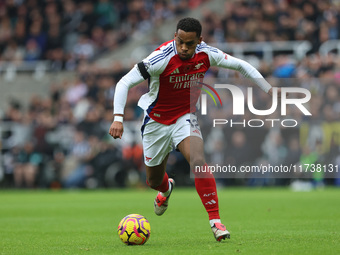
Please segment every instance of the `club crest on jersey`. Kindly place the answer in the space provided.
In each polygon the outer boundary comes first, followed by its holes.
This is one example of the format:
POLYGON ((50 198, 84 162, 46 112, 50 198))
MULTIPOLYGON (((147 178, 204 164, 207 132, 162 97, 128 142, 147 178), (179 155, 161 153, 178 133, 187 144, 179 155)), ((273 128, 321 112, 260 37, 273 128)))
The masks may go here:
POLYGON ((188 120, 188 122, 191 126, 191 128, 199 131, 200 129, 200 127, 197 121, 197 119, 186 119, 187 122, 188 120))
POLYGON ((204 66, 204 63, 199 63, 196 65, 195 66, 194 70, 196 70, 200 69, 203 64, 204 66))

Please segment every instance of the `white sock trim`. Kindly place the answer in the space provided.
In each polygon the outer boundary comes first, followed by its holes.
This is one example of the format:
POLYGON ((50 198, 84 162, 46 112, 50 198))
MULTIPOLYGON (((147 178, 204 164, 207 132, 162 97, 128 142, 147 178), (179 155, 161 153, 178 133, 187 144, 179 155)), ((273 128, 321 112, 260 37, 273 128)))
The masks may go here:
POLYGON ((221 220, 219 219, 211 219, 213 220, 209 220, 210 226, 213 227, 215 223, 221 223, 221 220))

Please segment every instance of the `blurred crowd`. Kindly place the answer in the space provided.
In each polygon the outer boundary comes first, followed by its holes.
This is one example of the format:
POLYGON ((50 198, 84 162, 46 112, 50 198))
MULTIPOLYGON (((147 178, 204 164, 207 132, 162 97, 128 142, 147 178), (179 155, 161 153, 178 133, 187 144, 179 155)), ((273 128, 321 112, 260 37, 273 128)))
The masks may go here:
MULTIPOLYGON (((199 1, 105 1, 46 1, 30 0, 26 2, 13 0, 4 2, 1 8, 1 28, 7 27, 8 33, 0 33, 1 60, 29 60, 26 56, 30 44, 36 44, 39 59, 61 58, 62 68, 73 67, 77 77, 58 83, 51 83, 49 96, 45 97, 32 96, 28 107, 13 99, 1 117, 2 133, 2 166, 4 173, 2 185, 7 187, 88 188, 145 185, 144 167, 140 131, 143 112, 137 105, 140 96, 148 91, 147 82, 130 89, 125 111, 124 124, 124 140, 114 140, 108 134, 113 112, 112 100, 115 92, 115 84, 133 66, 124 66, 118 61, 107 67, 101 68, 89 60, 100 52, 117 50, 122 44, 147 28, 151 29, 158 22, 182 13, 189 7, 194 8, 199 1), (12 44, 21 51, 23 55, 8 49, 12 44), (21 25, 21 39, 16 35, 21 25), (13 52, 6 59, 6 52, 13 52)), ((323 57, 317 50, 321 43, 330 39, 339 39, 339 6, 330 1, 243 1, 225 2, 225 15, 218 15, 208 10, 202 11, 203 36, 206 43, 284 40, 310 40, 314 47, 304 59, 297 60, 287 55, 276 55, 270 65, 259 58, 257 68, 273 86, 293 86, 306 88, 312 92, 312 98, 307 107, 313 116, 307 118, 298 111, 289 109, 287 118, 297 119, 300 124, 295 128, 286 129, 265 127, 260 129, 236 128, 211 129, 209 117, 231 118, 231 99, 225 98, 224 108, 217 109, 214 115, 202 116, 201 126, 206 142, 206 153, 208 162, 214 164, 260 164, 265 161, 274 164, 295 164, 299 162, 330 163, 340 165, 340 139, 338 122, 340 118, 340 56, 335 51, 323 57)), ((179 152, 172 152, 169 158, 168 171, 180 185, 192 185, 189 167, 179 152)), ((235 71, 211 68, 206 75, 205 83, 211 84, 240 77, 235 71)), ((271 98, 257 89, 256 95, 256 108, 270 109, 271 98)), ((270 185, 271 178, 249 179, 248 185, 270 185)), ((242 178, 219 181, 223 185, 240 184, 242 178)), ((331 179, 328 184, 340 185, 339 179, 331 179)), ((319 185, 325 184, 324 177, 317 179, 319 185)), ((276 184, 287 184, 287 180, 278 180, 276 184)))
POLYGON ((222 15, 217 15, 209 10, 204 10, 202 13, 204 24, 203 36, 210 42, 244 42, 255 41, 259 42, 274 41, 308 40, 313 44, 313 52, 317 51, 322 43, 328 40, 339 39, 339 35, 340 31, 339 27, 340 21, 339 17, 340 5, 338 1, 298 0, 267 0, 263 1, 257 0, 252 1, 226 1, 222 15))
POLYGON ((108 0, 26 0, 8 0, 0 2, 0 61, 9 61, 19 65, 23 61, 50 60, 54 70, 74 70, 79 60, 92 60, 107 52, 116 50, 129 39, 135 38, 165 21, 166 21, 195 7, 205 1, 182 1, 174 0, 170 1, 134 0, 129 1, 119 0, 112 1, 108 0))
POLYGON ((128 108, 126 112, 126 135, 131 136, 130 141, 115 141, 109 136, 108 131, 113 119, 113 97, 116 83, 127 70, 117 69, 114 73, 96 69, 91 69, 91 65, 85 63, 79 66, 77 75, 72 79, 66 80, 61 83, 51 84, 49 96, 45 97, 33 95, 26 109, 20 102, 13 99, 1 118, 2 130, 2 138, 3 160, 5 172, 9 176, 13 175, 13 180, 17 187, 49 186, 66 187, 104 186, 109 184, 105 183, 105 176, 107 168, 116 163, 111 172, 111 181, 116 186, 124 186, 125 173, 120 173, 123 167, 129 166, 139 174, 142 170, 143 157, 140 142, 140 133, 136 133, 135 128, 137 124, 133 123, 142 113, 135 106, 136 98, 147 90, 146 86, 139 86, 131 91, 131 95, 127 101, 128 108), (25 176, 25 174, 36 176, 35 179, 25 176), (31 171, 18 170, 26 167, 31 171), (93 177, 91 182, 87 184, 89 177, 93 177), (113 177, 123 179, 112 180, 113 177))

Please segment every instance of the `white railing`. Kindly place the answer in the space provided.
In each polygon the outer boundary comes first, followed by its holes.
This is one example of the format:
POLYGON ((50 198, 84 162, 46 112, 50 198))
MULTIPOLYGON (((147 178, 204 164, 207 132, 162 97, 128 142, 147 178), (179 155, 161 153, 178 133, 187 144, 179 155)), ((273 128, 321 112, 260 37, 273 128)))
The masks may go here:
POLYGON ((13 81, 19 72, 29 72, 33 74, 34 78, 39 79, 45 76, 46 72, 50 70, 50 62, 48 61, 41 60, 39 61, 22 61, 18 62, 14 61, 0 61, 0 72, 3 76, 5 81, 13 81))
MULTIPOLYGON (((270 65, 273 61, 275 56, 282 54, 291 56, 298 61, 304 58, 312 48, 312 43, 308 41, 275 41, 271 42, 253 42, 227 43, 214 43, 210 45, 218 48, 227 53, 240 58, 245 58, 248 56, 255 56, 266 61, 270 65)), ((11 81, 15 79, 16 75, 20 72, 28 72, 32 73, 34 78, 39 79, 45 76, 46 72, 51 71, 51 65, 49 61, 23 61, 19 63, 12 61, 0 61, 0 75, 7 81, 11 81)), ((146 45, 135 48, 130 55, 130 62, 134 62, 139 61, 144 58, 158 47, 160 45, 146 45)), ((340 55, 340 40, 330 40, 325 42, 320 46, 319 51, 320 55, 325 56, 334 50, 340 55)))
POLYGON ((336 50, 337 50, 337 54, 340 54, 340 40, 330 40, 321 44, 320 49, 319 47, 319 52, 321 56, 327 56, 331 51, 336 50))
POLYGON ((303 59, 312 48, 312 44, 308 41, 277 41, 275 42, 255 42, 233 43, 220 43, 212 45, 220 49, 225 52, 229 53, 236 57, 243 58, 248 54, 253 55, 262 55, 264 60, 268 63, 272 63, 275 55, 280 54, 292 55, 297 61, 303 59))

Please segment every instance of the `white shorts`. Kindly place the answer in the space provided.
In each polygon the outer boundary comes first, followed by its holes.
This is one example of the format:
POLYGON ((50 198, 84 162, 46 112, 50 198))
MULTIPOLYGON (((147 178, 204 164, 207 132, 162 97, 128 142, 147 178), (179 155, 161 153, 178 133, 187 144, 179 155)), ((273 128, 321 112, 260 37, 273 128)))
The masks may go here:
POLYGON ((144 121, 142 128, 144 159, 145 164, 148 166, 156 166, 161 164, 165 158, 172 150, 177 148, 178 144, 186 138, 190 136, 194 136, 199 137, 203 139, 201 134, 200 127, 197 121, 197 116, 193 114, 188 113, 179 118, 175 124, 167 125, 162 124, 157 122, 149 117, 150 116, 145 116, 144 121))

